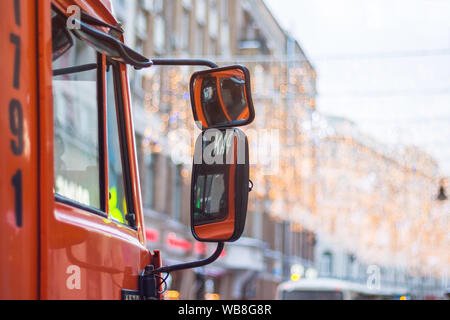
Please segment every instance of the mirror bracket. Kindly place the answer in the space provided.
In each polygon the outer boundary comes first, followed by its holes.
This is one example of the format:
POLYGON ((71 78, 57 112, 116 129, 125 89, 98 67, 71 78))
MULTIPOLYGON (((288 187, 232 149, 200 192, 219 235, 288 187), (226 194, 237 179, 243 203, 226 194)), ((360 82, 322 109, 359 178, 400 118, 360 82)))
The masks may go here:
POLYGON ((219 68, 219 66, 213 62, 208 60, 198 59, 152 59, 153 65, 166 66, 206 66, 212 68, 210 69, 219 68))
POLYGON ((196 268, 208 265, 212 263, 218 259, 223 251, 224 247, 224 242, 219 242, 215 251, 210 257, 206 259, 188 263, 186 263, 170 266, 161 267, 152 271, 153 274, 158 273, 170 273, 176 271, 184 270, 189 269, 196 268))

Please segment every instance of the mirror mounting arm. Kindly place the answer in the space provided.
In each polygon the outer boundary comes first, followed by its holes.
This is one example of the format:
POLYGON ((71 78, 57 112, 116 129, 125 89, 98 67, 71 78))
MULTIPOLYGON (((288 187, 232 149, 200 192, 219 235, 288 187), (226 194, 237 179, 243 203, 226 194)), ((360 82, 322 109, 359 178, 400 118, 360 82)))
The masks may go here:
POLYGON ((152 59, 153 65, 168 66, 206 66, 212 68, 210 69, 219 68, 219 66, 213 62, 208 60, 196 59, 152 59))
POLYGON ((206 259, 188 263, 186 263, 170 266, 161 267, 157 269, 152 271, 154 273, 152 274, 159 273, 170 273, 176 271, 184 270, 189 269, 196 268, 208 265, 212 263, 217 260, 220 256, 224 248, 224 242, 219 242, 215 252, 214 251, 213 255, 206 259))

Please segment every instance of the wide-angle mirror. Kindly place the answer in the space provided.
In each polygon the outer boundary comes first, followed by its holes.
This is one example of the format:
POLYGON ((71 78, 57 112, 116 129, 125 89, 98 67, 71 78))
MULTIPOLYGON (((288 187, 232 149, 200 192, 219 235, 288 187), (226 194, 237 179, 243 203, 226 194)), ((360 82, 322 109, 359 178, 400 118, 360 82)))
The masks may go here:
POLYGON ((223 130, 211 129, 202 133, 197 140, 195 150, 191 189, 191 227, 194 237, 198 240, 204 242, 230 242, 238 240, 242 235, 245 225, 249 188, 249 158, 247 137, 240 129, 229 129, 223 130))
POLYGON ((236 127, 250 124, 254 120, 255 116, 254 108, 251 96, 250 73, 246 67, 238 65, 222 68, 213 69, 194 73, 191 79, 190 87, 192 108, 195 120, 200 129, 236 127))

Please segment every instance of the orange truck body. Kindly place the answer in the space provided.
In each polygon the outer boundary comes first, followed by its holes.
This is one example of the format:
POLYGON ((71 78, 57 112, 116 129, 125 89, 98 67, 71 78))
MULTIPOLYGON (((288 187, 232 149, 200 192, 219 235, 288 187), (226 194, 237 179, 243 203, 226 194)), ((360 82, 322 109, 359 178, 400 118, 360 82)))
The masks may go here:
MULTIPOLYGON (((0 132, 0 173, 0 299, 121 299, 122 289, 138 290, 138 276, 147 265, 152 264, 157 267, 160 263, 159 255, 150 253, 146 247, 145 230, 138 177, 133 125, 126 66, 120 66, 127 146, 133 203, 136 213, 136 229, 128 228, 114 221, 108 213, 108 195, 104 194, 106 205, 105 216, 97 215, 55 200, 54 169, 54 133, 52 95, 52 48, 51 9, 52 5, 64 12, 69 5, 76 5, 90 15, 113 25, 117 23, 111 11, 111 6, 108 1, 62 0, 1 0, 0 36, 3 46, 0 55, 1 66, 0 71, 0 132)), ((107 186, 108 173, 106 169, 105 178, 107 186)))

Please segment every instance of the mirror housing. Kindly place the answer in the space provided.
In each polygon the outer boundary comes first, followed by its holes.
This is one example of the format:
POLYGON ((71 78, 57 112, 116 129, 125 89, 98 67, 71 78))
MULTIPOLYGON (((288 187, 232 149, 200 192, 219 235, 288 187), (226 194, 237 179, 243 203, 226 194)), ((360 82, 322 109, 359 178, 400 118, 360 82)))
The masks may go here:
POLYGON ((65 18, 60 15, 54 15, 52 14, 52 61, 56 60, 67 52, 73 45, 73 40, 71 35, 66 27, 66 22, 65 18))
POLYGON ((191 228, 193 236, 200 242, 233 242, 240 238, 244 230, 247 211, 249 188, 249 150, 247 137, 240 129, 228 129, 224 130, 212 129, 204 132, 199 136, 196 143, 191 186, 191 228))
POLYGON ((203 130, 214 128, 236 127, 247 125, 253 122, 255 114, 251 93, 250 73, 246 67, 238 65, 218 68, 197 72, 192 75, 190 83, 191 102, 194 118, 199 128, 203 130))
POLYGON ((80 28, 71 30, 77 37, 85 41, 97 51, 116 61, 126 64, 132 65, 137 70, 151 67, 153 63, 149 59, 130 48, 120 41, 111 35, 103 32, 81 21, 74 19, 74 21, 80 25, 80 28))

